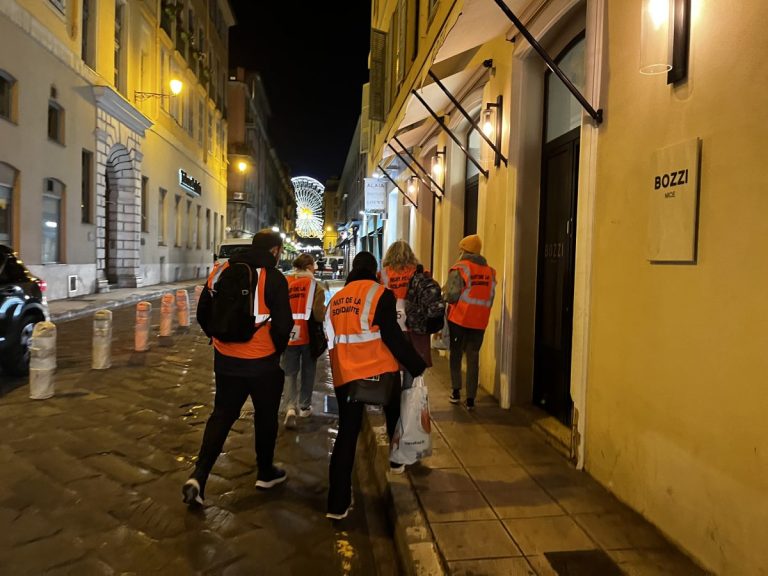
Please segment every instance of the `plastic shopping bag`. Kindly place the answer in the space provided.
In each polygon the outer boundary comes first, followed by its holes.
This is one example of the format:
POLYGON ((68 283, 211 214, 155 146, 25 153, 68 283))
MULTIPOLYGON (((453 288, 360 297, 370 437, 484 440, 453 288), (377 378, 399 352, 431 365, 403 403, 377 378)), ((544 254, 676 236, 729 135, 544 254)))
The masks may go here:
POLYGON ((428 401, 428 392, 422 376, 415 378, 411 387, 401 391, 401 414, 390 445, 390 461, 400 464, 412 464, 421 459, 431 455, 432 451, 430 432, 431 428, 430 415, 428 401))
POLYGON ((431 348, 439 350, 449 350, 450 346, 450 335, 447 317, 447 306, 446 308, 446 314, 442 329, 432 335, 431 342, 431 348))

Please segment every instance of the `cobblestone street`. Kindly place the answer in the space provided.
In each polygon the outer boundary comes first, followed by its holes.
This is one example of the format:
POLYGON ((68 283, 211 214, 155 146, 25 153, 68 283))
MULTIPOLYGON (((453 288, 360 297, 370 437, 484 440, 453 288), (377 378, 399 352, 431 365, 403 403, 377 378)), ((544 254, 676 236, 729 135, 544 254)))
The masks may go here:
POLYGON ((329 450, 336 422, 334 415, 324 413, 325 395, 331 393, 326 356, 319 363, 312 417, 300 420, 297 431, 280 430, 275 458, 288 472, 288 482, 263 493, 255 488, 252 412, 249 402, 233 430, 209 480, 205 509, 190 512, 181 502, 180 487, 189 474, 213 400, 212 348, 195 324, 187 331, 179 330, 166 342, 158 341, 159 302, 154 302, 152 346, 149 352, 133 352, 133 306, 114 311, 113 367, 105 371, 90 370, 92 317, 58 324, 58 365, 55 397, 42 401, 29 400, 26 381, 11 381, 2 374, 4 396, 0 397, 0 529, 0 572, 11 575, 210 574, 378 574, 396 573, 384 508, 365 486, 356 487, 356 509, 349 519, 336 525, 324 518, 329 450))

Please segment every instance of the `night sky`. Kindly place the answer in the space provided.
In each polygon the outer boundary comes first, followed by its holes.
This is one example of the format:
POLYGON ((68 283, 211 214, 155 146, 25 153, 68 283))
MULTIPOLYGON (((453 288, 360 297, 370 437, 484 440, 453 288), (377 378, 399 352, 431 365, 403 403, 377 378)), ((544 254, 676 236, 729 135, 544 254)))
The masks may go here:
POLYGON ((368 81, 368 59, 370 28, 370 2, 359 0, 348 2, 296 2, 289 0, 266 2, 251 0, 230 0, 237 23, 230 31, 230 67, 240 66, 261 74, 272 112, 269 129, 271 140, 280 158, 288 167, 291 176, 311 176, 324 184, 327 179, 341 174, 361 107, 362 85, 368 81))

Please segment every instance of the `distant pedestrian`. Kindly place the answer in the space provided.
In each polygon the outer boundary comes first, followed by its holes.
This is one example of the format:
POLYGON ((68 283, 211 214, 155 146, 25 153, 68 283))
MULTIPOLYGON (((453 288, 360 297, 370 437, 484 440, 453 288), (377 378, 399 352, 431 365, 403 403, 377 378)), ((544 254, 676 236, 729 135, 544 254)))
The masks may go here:
POLYGON ((338 258, 332 258, 330 262, 331 269, 332 273, 332 279, 336 279, 338 278, 339 266, 339 262, 338 258))
POLYGON ((496 278, 495 271, 481 254, 482 244, 480 237, 474 234, 464 237, 459 244, 460 253, 458 262, 450 269, 446 283, 443 289, 445 299, 448 304, 448 322, 450 337, 450 369, 452 388, 450 402, 455 404, 461 401, 462 376, 461 372, 462 358, 466 353, 467 370, 466 377, 466 409, 474 410, 478 384, 479 366, 479 353, 483 340, 495 294, 496 278))
POLYGON ((317 359, 311 354, 309 326, 310 315, 317 323, 323 323, 325 315, 325 291, 319 282, 314 277, 316 266, 314 258, 308 254, 301 254, 293 262, 293 270, 286 275, 288 282, 290 303, 294 321, 294 325, 287 348, 283 354, 281 365, 285 373, 286 384, 285 391, 286 414, 284 424, 288 428, 295 428, 297 415, 301 418, 309 417, 311 413, 311 404, 315 378, 317 359), (301 371, 300 384, 298 378, 301 371))
POLYGON ((218 280, 229 268, 241 262, 246 264, 256 273, 254 308, 258 329, 250 340, 245 342, 222 341, 213 337, 216 389, 213 412, 207 421, 195 469, 182 488, 184 502, 190 504, 203 504, 206 481, 222 449, 231 427, 239 417, 246 399, 250 396, 254 409, 255 446, 257 466, 257 487, 267 489, 286 480, 286 472, 272 464, 278 428, 278 411, 284 383, 284 374, 279 364, 280 356, 287 345, 293 324, 286 279, 275 267, 280 258, 283 242, 280 235, 269 229, 263 229, 254 236, 250 250, 244 253, 233 255, 228 262, 216 269, 207 280, 207 289, 201 295, 197 311, 198 322, 206 333, 213 301, 212 291, 218 280))
MULTIPOLYGON (((344 287, 331 298, 325 323, 329 341, 330 357, 335 390, 339 411, 339 427, 329 467, 329 489, 326 517, 336 520, 346 518, 352 506, 352 476, 357 440, 362 424, 364 404, 348 401, 349 383, 354 380, 398 372, 399 362, 415 377, 421 375, 425 369, 425 363, 404 336, 398 324, 394 294, 377 282, 377 261, 370 252, 360 252, 355 257, 344 287)), ((389 403, 384 406, 387 433, 391 441, 400 413, 400 386, 395 386, 389 403)))

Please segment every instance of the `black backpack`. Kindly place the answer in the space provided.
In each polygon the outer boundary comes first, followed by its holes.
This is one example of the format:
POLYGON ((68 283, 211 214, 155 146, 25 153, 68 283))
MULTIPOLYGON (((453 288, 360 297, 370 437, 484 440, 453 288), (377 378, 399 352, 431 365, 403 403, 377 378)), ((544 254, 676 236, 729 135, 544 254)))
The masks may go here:
POLYGON ((228 266, 221 274, 210 291, 211 301, 206 329, 207 335, 223 342, 247 342, 253 337, 257 330, 263 326, 269 319, 257 326, 255 322, 254 309, 254 296, 257 285, 258 274, 251 266, 243 262, 237 262, 228 266))
POLYGON ((433 334, 441 331, 444 323, 445 309, 445 303, 442 297, 441 288, 438 282, 424 273, 423 266, 419 265, 409 284, 406 300, 406 326, 415 333, 433 334))

